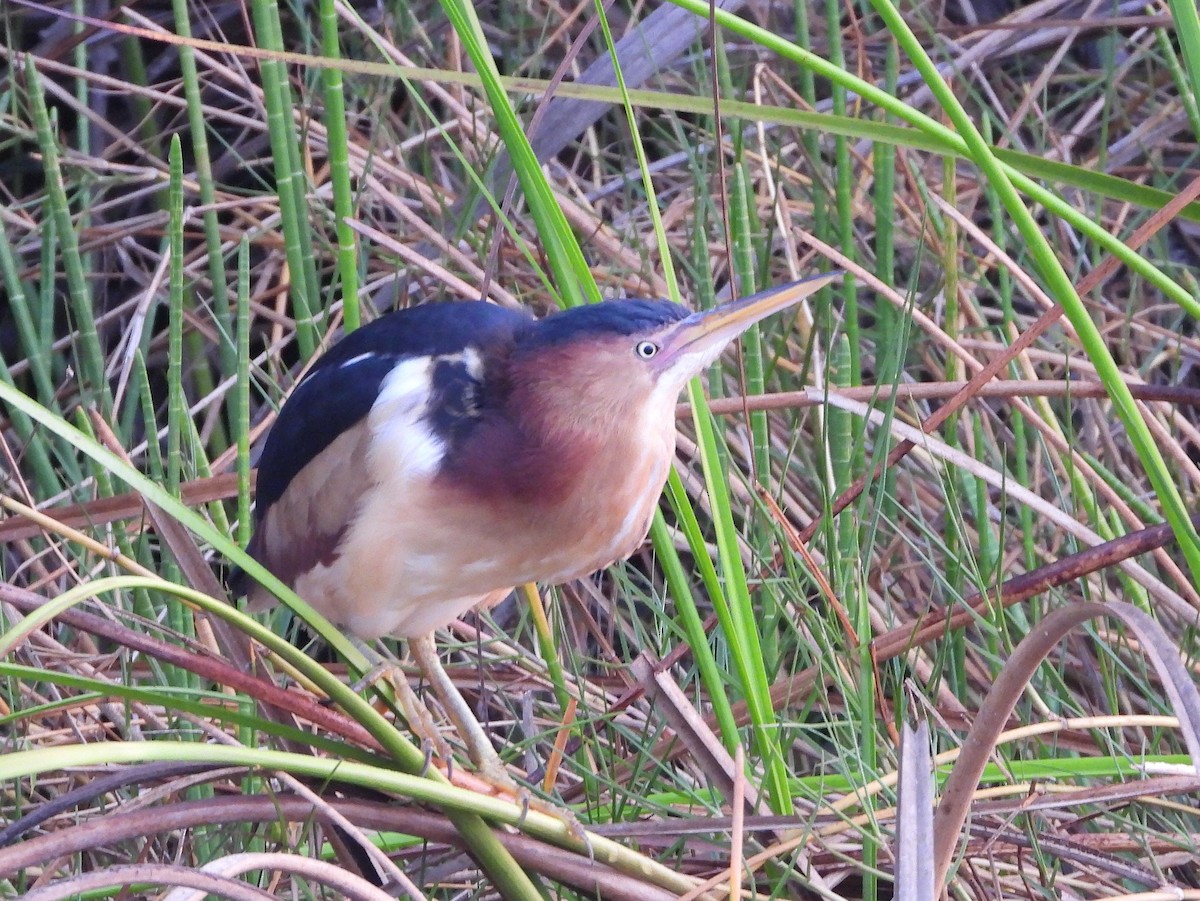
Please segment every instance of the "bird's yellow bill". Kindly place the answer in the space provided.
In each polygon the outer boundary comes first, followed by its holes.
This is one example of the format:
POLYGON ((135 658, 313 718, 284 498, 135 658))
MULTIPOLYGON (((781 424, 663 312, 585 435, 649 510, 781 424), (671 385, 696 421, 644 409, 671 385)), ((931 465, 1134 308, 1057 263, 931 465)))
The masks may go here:
POLYGON ((811 277, 795 282, 766 289, 750 296, 721 305, 710 310, 695 313, 683 320, 671 338, 672 348, 678 350, 695 345, 723 344, 736 337, 752 325, 773 314, 788 308, 842 277, 842 270, 811 277))

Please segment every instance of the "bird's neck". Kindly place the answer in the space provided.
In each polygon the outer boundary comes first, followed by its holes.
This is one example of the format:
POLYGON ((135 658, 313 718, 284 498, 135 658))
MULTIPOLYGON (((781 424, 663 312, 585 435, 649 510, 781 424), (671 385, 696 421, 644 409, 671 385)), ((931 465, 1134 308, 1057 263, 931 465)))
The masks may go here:
POLYGON ((552 377, 556 368, 548 366, 540 370, 541 378, 526 378, 513 387, 509 409, 534 452, 528 455, 536 464, 543 488, 560 493, 580 488, 581 483, 612 484, 619 473, 647 455, 667 462, 673 457, 675 444, 675 405, 678 391, 665 386, 652 386, 648 392, 631 391, 628 385, 612 384, 613 376, 604 370, 580 376, 564 365, 559 371, 573 372, 570 382, 552 377))
POLYGON ((506 412, 534 442, 549 450, 573 443, 619 442, 628 431, 630 417, 636 412, 622 386, 609 386, 610 376, 598 365, 592 371, 570 359, 558 360, 551 357, 535 369, 524 369, 509 382, 506 412))

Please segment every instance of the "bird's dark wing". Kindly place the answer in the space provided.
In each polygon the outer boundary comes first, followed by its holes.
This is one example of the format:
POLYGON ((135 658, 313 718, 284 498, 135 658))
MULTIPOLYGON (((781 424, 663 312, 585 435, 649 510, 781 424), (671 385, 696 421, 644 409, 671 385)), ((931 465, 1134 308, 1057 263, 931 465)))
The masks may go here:
POLYGON ((361 358, 349 357, 338 365, 322 365, 310 371, 287 400, 270 432, 259 460, 256 493, 256 518, 261 521, 267 510, 280 499, 301 471, 336 440, 365 418, 374 402, 383 381, 401 358, 386 352, 364 353, 361 358))
POLYGON ((260 457, 256 501, 259 520, 307 463, 371 411, 386 376, 405 358, 453 355, 471 347, 483 349, 510 341, 513 332, 530 322, 529 315, 482 302, 458 302, 426 305, 390 313, 345 336, 315 363, 281 410, 260 457))
MULTIPOLYGON (((371 486, 364 462, 371 441, 366 421, 386 378, 401 362, 418 357, 444 357, 475 348, 483 355, 512 341, 513 334, 531 321, 529 315, 481 302, 430 304, 388 314, 346 336, 317 361, 283 406, 259 458, 256 497, 256 530, 248 551, 283 580, 291 584, 295 577, 333 554, 363 492, 371 486)), ((443 392, 448 400, 463 393, 447 370, 447 382, 438 387, 439 366, 434 368, 434 399, 443 392)))

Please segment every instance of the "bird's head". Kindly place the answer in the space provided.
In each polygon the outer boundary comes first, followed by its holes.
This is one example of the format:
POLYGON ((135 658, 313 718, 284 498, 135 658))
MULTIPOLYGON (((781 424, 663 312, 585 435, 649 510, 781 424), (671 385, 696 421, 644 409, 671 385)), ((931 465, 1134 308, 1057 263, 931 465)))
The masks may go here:
POLYGON ((514 347, 508 368, 513 388, 524 403, 553 410, 554 423, 564 428, 621 428, 633 425, 637 414, 668 415, 685 384, 715 360, 730 342, 756 323, 801 301, 840 276, 836 272, 777 287, 708 310, 691 313, 680 305, 665 300, 621 300, 574 308, 534 322, 514 347))

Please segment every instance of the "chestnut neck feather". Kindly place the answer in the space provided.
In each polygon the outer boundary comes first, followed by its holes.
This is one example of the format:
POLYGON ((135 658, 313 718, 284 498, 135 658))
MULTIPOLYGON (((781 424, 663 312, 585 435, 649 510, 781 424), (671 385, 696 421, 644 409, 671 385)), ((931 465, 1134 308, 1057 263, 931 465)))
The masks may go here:
POLYGON ((482 498, 507 497, 516 501, 554 502, 577 487, 598 455, 619 452, 628 431, 628 384, 623 384, 614 366, 614 352, 605 347, 581 349, 570 342, 529 353, 497 353, 485 362, 485 379, 475 426, 448 459, 444 474, 448 481, 482 498))

